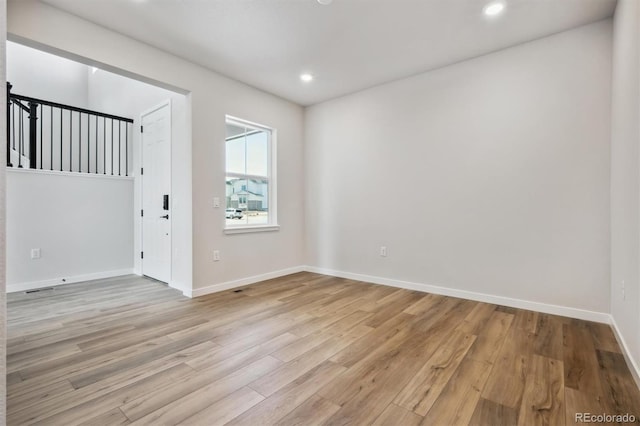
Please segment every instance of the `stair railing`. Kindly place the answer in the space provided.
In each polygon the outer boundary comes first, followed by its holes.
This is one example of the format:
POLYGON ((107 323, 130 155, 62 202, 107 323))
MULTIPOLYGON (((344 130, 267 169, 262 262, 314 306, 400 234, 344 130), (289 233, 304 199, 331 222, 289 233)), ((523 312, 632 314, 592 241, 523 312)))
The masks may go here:
POLYGON ((128 176, 130 163, 129 140, 133 119, 11 93, 12 85, 7 82, 7 166, 12 167, 110 175, 128 176), (28 126, 24 128, 27 120, 28 126))

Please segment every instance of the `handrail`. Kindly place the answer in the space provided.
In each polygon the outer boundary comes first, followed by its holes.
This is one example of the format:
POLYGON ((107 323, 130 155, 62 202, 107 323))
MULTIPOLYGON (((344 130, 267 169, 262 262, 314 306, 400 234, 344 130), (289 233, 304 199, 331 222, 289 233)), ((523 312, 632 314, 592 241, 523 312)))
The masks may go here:
POLYGON ((27 111, 27 113, 30 109, 29 107, 23 104, 23 103, 16 99, 12 99, 10 96, 9 101, 10 102, 12 102, 17 105, 25 111, 27 111))
POLYGON ((133 123, 135 120, 128 118, 100 112, 58 103, 11 93, 10 98, 28 102, 40 104, 62 109, 69 110, 76 112, 88 114, 110 119, 133 123))

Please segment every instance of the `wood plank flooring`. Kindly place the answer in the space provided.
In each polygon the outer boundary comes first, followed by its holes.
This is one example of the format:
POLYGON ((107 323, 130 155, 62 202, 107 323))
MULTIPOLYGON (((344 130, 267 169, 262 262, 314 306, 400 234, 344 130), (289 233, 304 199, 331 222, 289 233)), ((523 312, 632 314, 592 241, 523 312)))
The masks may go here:
POLYGON ((640 419, 640 395, 609 326, 499 306, 307 273, 300 273, 241 288, 240 292, 228 291, 190 300, 159 282, 132 276, 68 285, 36 293, 8 294, 8 424, 13 425, 123 425, 320 425, 574 425, 576 413, 632 414, 640 419))

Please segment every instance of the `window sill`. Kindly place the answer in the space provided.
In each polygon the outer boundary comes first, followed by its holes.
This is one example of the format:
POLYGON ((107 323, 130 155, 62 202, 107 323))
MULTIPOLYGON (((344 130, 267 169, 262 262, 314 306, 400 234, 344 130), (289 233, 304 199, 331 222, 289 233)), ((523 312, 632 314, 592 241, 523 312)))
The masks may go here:
POLYGON ((224 228, 224 234, 240 234, 247 233, 266 232, 279 231, 280 227, 279 225, 259 225, 255 226, 237 227, 228 228, 224 228))

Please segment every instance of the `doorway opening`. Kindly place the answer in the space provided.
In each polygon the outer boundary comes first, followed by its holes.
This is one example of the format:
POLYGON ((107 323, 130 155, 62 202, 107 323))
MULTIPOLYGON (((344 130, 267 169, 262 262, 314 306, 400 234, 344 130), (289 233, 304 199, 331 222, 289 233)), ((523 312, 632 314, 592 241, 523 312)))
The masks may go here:
POLYGON ((170 87, 88 60, 83 63, 15 42, 7 41, 7 80, 12 84, 11 93, 16 95, 16 118, 28 100, 40 115, 24 125, 16 121, 14 132, 18 137, 14 155, 7 158, 17 165, 7 167, 7 292, 19 291, 131 274, 145 275, 183 290, 175 281, 173 264, 176 260, 175 229, 186 229, 179 224, 184 220, 190 223, 190 205, 184 200, 179 209, 175 208, 175 175, 183 182, 187 166, 172 166, 175 153, 190 152, 189 127, 189 99, 186 91, 170 87), (50 105, 69 107, 59 111, 50 105))

